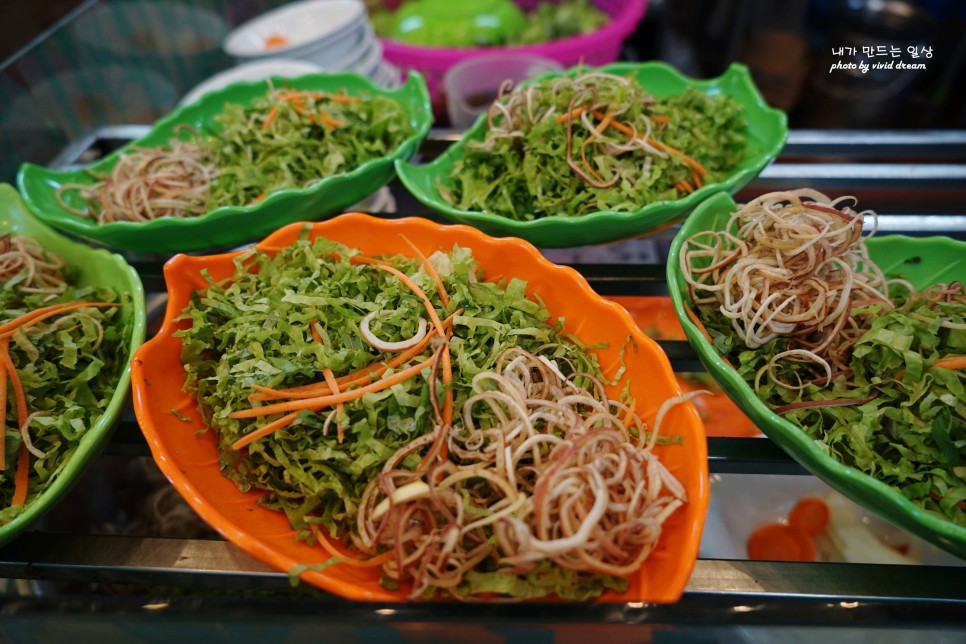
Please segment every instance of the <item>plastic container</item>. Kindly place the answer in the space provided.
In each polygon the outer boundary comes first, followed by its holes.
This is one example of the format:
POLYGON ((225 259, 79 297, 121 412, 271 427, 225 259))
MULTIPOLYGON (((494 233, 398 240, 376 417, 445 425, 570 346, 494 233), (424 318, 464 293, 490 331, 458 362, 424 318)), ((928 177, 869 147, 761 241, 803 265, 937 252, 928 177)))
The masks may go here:
MULTIPOLYGON (((383 38, 384 58, 404 71, 417 70, 425 77, 437 114, 445 112, 442 84, 443 76, 449 68, 464 60, 486 54, 501 53, 512 53, 516 55, 533 55, 551 58, 568 68, 581 62, 592 66, 603 65, 617 60, 623 42, 635 29, 645 12, 647 0, 594 0, 594 4, 610 17, 610 21, 600 29, 591 33, 528 46, 453 49, 418 46, 383 38)), ((527 12, 537 6, 537 0, 515 0, 527 12)), ((387 6, 394 6, 392 2, 386 1, 387 6)))
POLYGON ((483 113, 497 95, 503 82, 510 80, 515 84, 547 72, 563 71, 563 66, 558 61, 541 56, 503 52, 483 55, 462 61, 448 70, 443 79, 443 86, 450 123, 454 128, 466 129, 475 121, 479 114, 483 113))

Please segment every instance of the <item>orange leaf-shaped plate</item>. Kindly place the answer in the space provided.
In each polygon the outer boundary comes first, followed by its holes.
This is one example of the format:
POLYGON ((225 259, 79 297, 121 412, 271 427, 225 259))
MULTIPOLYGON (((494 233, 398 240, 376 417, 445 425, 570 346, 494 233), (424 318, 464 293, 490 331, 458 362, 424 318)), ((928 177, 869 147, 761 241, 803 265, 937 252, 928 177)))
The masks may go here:
MULTIPOLYGON (((297 541, 285 514, 258 506, 259 492, 243 493, 221 473, 214 433, 206 431, 195 399, 184 390, 180 340, 173 335, 185 322, 175 323, 194 290, 207 287, 201 271, 205 270, 216 280, 230 277, 234 271, 232 261, 238 252, 200 257, 178 255, 164 266, 169 299, 162 329, 134 356, 132 372, 135 411, 157 464, 196 512, 230 541, 257 558, 286 572, 301 564, 317 564, 328 560, 325 550, 297 541)), ((554 318, 564 317, 566 330, 588 344, 606 343, 606 348, 595 350, 606 378, 614 378, 621 364, 621 348, 627 345, 623 360, 628 369, 609 393, 617 397, 629 378, 638 409, 649 423, 662 401, 680 393, 667 357, 637 326, 624 309, 599 297, 576 271, 549 263, 530 243, 514 238, 495 239, 465 225, 448 226, 417 218, 384 220, 354 213, 316 224, 297 223, 281 228, 258 245, 275 249, 294 243, 305 226, 311 226, 311 237, 323 236, 370 254, 413 254, 400 238, 402 233, 426 254, 457 245, 471 249, 490 282, 514 276, 528 282, 527 295, 542 299, 554 318)), ((666 418, 661 435, 680 435, 682 443, 659 446, 656 453, 686 488, 689 502, 667 520, 658 547, 631 580, 627 592, 603 595, 604 602, 674 602, 681 596, 695 562, 708 502, 708 475, 706 445, 701 422, 693 404, 677 405, 666 418)), ((345 598, 368 601, 405 601, 409 589, 388 590, 379 584, 379 569, 333 565, 317 571, 302 571, 301 579, 345 598)))

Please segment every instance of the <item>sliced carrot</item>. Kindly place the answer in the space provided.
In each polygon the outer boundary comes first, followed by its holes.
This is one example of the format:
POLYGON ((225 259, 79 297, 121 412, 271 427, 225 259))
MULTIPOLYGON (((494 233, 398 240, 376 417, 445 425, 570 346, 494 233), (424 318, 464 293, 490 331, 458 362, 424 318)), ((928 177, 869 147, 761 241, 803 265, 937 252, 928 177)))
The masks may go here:
MULTIPOLYGON (((324 379, 329 386, 332 394, 337 396, 341 393, 333 372, 330 368, 324 368, 323 373, 324 379)), ((343 443, 344 436, 341 418, 344 412, 344 403, 340 402, 336 404, 336 410, 337 418, 336 422, 337 430, 337 439, 339 444, 343 443)))
POLYGON ((415 282, 402 272, 386 263, 374 262, 376 263, 369 264, 379 269, 390 273, 397 277, 422 300, 425 308, 439 335, 445 335, 443 326, 434 306, 425 293, 415 282))
POLYGON ((263 436, 266 436, 292 424, 297 417, 300 411, 295 411, 267 424, 251 434, 245 436, 234 442, 231 446, 233 450, 237 451, 248 445, 263 436), (259 434, 257 437, 253 434, 259 434))
MULTIPOLYGON (((428 345, 437 332, 435 328, 429 331, 425 338, 416 345, 386 361, 372 364, 358 371, 336 378, 340 388, 368 382, 373 375, 378 376, 390 368, 395 368, 421 353, 428 345)), ((306 393, 308 397, 332 393, 327 383, 322 382, 283 389, 274 389, 257 385, 253 387, 260 393, 249 396, 250 401, 297 397, 306 393)), ((448 334, 455 317, 465 311, 461 307, 442 322, 448 334)))
POLYGON ((319 114, 318 118, 323 124, 329 127, 334 128, 342 127, 347 124, 343 121, 339 120, 324 114, 319 114))
MULTIPOLYGON (((649 144, 661 150, 680 157, 684 162, 695 170, 698 175, 702 178, 707 175, 707 171, 700 163, 681 151, 655 139, 648 138, 644 140, 649 144)), ((618 121, 613 121, 607 124, 628 136, 633 138, 636 134, 634 129, 618 121)), ((604 118, 604 115, 597 110, 593 114, 599 118, 604 118)))
POLYGON ((267 129, 275 119, 278 113, 278 105, 273 105, 261 127, 262 131, 263 130, 267 129))
POLYGON ((29 477, 29 453, 26 447, 26 444, 22 443, 18 454, 16 471, 15 476, 15 487, 11 502, 15 506, 22 505, 25 503, 28 491, 29 477))
POLYGON ((121 303, 108 303, 79 301, 38 308, 0 325, 0 338, 9 338, 17 328, 27 328, 60 313, 80 308, 95 307, 119 307, 121 303))
POLYGON ((747 548, 749 558, 753 560, 778 561, 815 561, 815 548, 808 536, 801 531, 779 523, 770 523, 760 527, 748 537, 747 548))
POLYGON ((276 34, 272 34, 264 39, 264 45, 265 49, 275 49, 288 46, 290 43, 288 39, 284 35, 276 34))
POLYGON ((425 254, 412 242, 402 233, 400 236, 418 258, 429 275, 432 277, 436 284, 437 290, 444 307, 448 307, 449 303, 449 299, 442 281, 438 273, 429 261, 425 254))
POLYGON ((790 527, 800 530, 809 536, 816 536, 822 534, 828 525, 830 516, 828 507, 825 502, 817 498, 808 497, 799 500, 789 514, 788 518, 790 527))
POLYGON ((670 121, 670 117, 665 115, 650 115, 646 117, 654 123, 663 124, 668 124, 670 121))
POLYGON ((950 356, 938 359, 930 368, 942 368, 952 370, 957 370, 966 368, 966 356, 950 356))
POLYGON ((557 117, 556 122, 561 124, 566 122, 568 119, 577 118, 587 110, 588 106, 585 105, 575 108, 569 112, 564 113, 557 117))
POLYGON ((4 351, 0 352, 0 359, 4 364, 5 369, 10 380, 15 397, 18 427, 21 427, 26 421, 28 414, 26 398, 22 384, 18 374, 10 356, 8 348, 8 339, 2 339, 4 351))
POLYGON ((417 374, 423 369, 431 366, 433 358, 426 360, 365 386, 340 393, 278 403, 232 412, 229 417, 236 418, 249 418, 293 411, 309 410, 317 411, 341 402, 348 402, 360 398, 367 393, 381 391, 393 385, 404 381, 417 374))
POLYGON ((393 551, 387 551, 375 556, 365 559, 357 559, 342 553, 335 549, 332 545, 321 533, 317 527, 313 525, 312 528, 319 544, 326 552, 339 561, 333 563, 333 565, 342 564, 357 567, 373 567, 380 566, 391 559, 394 555, 393 551))

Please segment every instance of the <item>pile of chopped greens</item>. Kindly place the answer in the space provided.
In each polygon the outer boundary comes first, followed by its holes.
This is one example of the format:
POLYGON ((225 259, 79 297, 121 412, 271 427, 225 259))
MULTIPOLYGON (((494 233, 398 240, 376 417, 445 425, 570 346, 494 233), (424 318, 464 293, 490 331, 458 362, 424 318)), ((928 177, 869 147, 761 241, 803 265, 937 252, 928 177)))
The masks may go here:
POLYGON ((589 0, 564 0, 558 3, 540 2, 528 15, 527 25, 522 31, 509 35, 506 44, 513 45, 522 45, 546 42, 593 32, 601 28, 609 22, 609 16, 598 8, 589 0))
MULTIPOLYGON (((323 526, 330 534, 345 539, 353 529, 362 492, 396 450, 432 430, 435 424, 428 367, 415 377, 350 402, 325 431, 325 419, 339 410, 302 411, 293 423, 236 451, 233 442, 280 417, 279 413, 258 418, 231 418, 231 412, 253 407, 249 398, 255 385, 278 389, 320 382, 327 367, 338 377, 387 360, 392 354, 378 352, 360 333, 360 320, 373 311, 381 312, 369 328, 382 341, 395 342, 415 336, 419 317, 427 315, 422 301, 394 275, 349 260, 358 252, 323 238, 312 241, 304 237, 273 255, 253 250, 236 257, 234 276, 195 292, 180 318, 191 326, 179 332, 187 389, 198 398, 203 417, 216 434, 224 472, 242 491, 265 490, 262 505, 285 512, 301 540, 314 541, 312 526, 323 526), (336 421, 346 428, 341 442, 335 430, 336 421)), ((564 371, 600 374, 596 359, 552 321, 544 305, 525 296, 526 283, 514 278, 504 283, 486 282, 469 250, 455 246, 450 253, 438 252, 429 258, 451 298, 444 307, 432 277, 419 260, 400 256, 388 258, 392 266, 409 276, 429 297, 441 318, 454 314, 451 346, 457 427, 475 375, 492 368, 499 353, 516 346, 557 361, 564 371)), ((570 593, 568 585, 548 585, 546 574, 536 581, 520 578, 511 585, 523 594, 570 593)), ((596 594, 627 581, 597 576, 574 587, 573 592, 596 594)), ((433 356, 432 345, 392 371, 399 371, 433 356)), ((412 469, 421 457, 414 453, 401 463, 412 469)), ((575 579, 557 571, 552 578, 575 579)), ((444 390, 435 375, 437 396, 444 390)))
POLYGON ((479 47, 536 44, 593 32, 607 24, 611 18, 588 0, 562 0, 558 2, 539 1, 533 9, 526 14, 510 0, 500 0, 476 11, 471 8, 456 9, 448 0, 409 0, 392 11, 380 0, 365 0, 376 35, 417 45, 437 47, 479 47))
POLYGON ((446 178, 437 184, 442 197, 458 208, 502 215, 517 220, 530 220, 548 216, 579 216, 598 211, 633 211, 653 202, 678 199, 703 185, 723 180, 743 158, 746 138, 741 105, 725 95, 707 95, 692 87, 665 99, 650 95, 636 79, 588 70, 573 77, 550 78, 514 89, 508 96, 498 100, 489 108, 487 129, 482 139, 463 142, 461 155, 446 178))
MULTIPOLYGON (((815 381, 805 362, 778 361, 777 381, 796 384, 799 378, 812 381, 801 392, 785 387, 763 378, 757 392, 762 399, 800 427, 832 457, 889 484, 918 505, 966 527, 966 375, 961 367, 943 368, 942 359, 966 354, 966 299, 935 303, 920 297, 903 302, 904 293, 892 293, 897 309, 877 316, 855 346, 847 371, 839 373, 828 386, 823 377, 815 381), (832 406, 795 408, 800 401, 846 401, 856 403, 832 406), (943 319, 960 328, 940 326, 943 319)), ((716 347, 751 385, 760 369, 788 347, 788 339, 776 338, 755 351, 746 348, 728 320, 710 306, 701 306, 699 311, 716 347)))
POLYGON ((324 178, 348 172, 368 161, 386 156, 414 132, 404 107, 394 99, 379 95, 353 97, 291 90, 276 90, 248 105, 227 104, 222 113, 214 118, 220 128, 203 136, 203 144, 212 150, 210 161, 219 171, 210 188, 209 209, 227 205, 243 205, 253 203, 275 190, 306 187, 324 178))
MULTIPOLYGON (((23 388, 29 414, 28 431, 33 447, 45 454, 42 458, 30 453, 26 502, 22 505, 13 505, 17 462, 23 441, 18 422, 17 404, 13 386, 7 385, 4 423, 5 457, 4 468, 0 473, 0 524, 6 523, 18 515, 53 482, 76 450, 82 438, 101 417, 113 396, 126 360, 127 346, 125 325, 120 324, 120 309, 84 307, 50 318, 27 328, 18 328, 9 338, 8 352, 23 388)), ((73 286, 70 274, 66 274, 68 285, 64 291, 52 297, 50 293, 35 293, 22 288, 25 270, 3 283, 0 292, 0 325, 43 306, 76 301, 116 302, 118 297, 111 289, 73 286)))

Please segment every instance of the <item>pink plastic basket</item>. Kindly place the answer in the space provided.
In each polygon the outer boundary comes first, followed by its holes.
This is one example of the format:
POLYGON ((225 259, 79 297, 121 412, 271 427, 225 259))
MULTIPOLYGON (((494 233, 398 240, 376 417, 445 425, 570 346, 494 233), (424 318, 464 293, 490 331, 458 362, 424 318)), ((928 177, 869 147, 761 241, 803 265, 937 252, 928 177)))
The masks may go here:
MULTIPOLYGON (((516 52, 542 56, 553 59, 568 67, 578 64, 601 65, 615 61, 618 57, 623 42, 634 30, 645 13, 647 0, 594 0, 594 4, 610 17, 608 24, 592 33, 534 45, 511 47, 468 48, 460 49, 416 46, 396 41, 383 39, 384 58, 404 70, 417 70, 425 76, 434 104, 434 110, 439 115, 443 100, 441 83, 444 73, 453 65, 465 59, 485 53, 516 52)), ((525 10, 530 10, 537 4, 537 0, 516 0, 516 4, 525 10)), ((399 1, 385 0, 386 5, 398 5, 399 1)))

